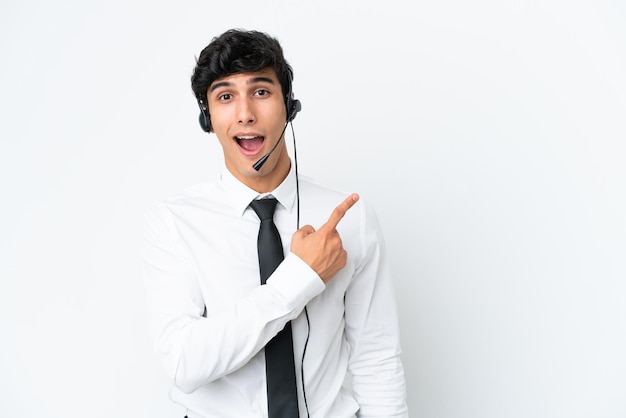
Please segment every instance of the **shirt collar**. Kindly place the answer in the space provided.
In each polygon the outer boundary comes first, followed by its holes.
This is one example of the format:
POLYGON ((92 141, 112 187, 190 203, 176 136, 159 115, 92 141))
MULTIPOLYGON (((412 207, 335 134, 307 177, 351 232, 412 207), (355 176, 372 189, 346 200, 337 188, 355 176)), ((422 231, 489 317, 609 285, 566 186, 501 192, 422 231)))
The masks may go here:
POLYGON ((276 198, 281 205, 291 213, 295 206, 296 190, 296 180, 294 164, 291 164, 289 173, 282 183, 269 193, 260 194, 239 181, 225 166, 220 176, 220 183, 235 212, 240 216, 242 216, 252 200, 270 195, 276 198))

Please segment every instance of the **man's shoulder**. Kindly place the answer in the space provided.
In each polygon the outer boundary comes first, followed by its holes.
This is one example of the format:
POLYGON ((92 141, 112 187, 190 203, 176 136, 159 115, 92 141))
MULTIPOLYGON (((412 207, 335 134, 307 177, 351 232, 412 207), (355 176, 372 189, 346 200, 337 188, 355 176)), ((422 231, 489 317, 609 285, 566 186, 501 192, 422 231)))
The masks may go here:
POLYGON ((157 205, 168 206, 175 206, 191 204, 195 202, 208 199, 215 194, 218 185, 214 182, 206 182, 204 183, 200 183, 189 186, 179 191, 156 202, 157 205))
POLYGON ((205 206, 211 201, 211 197, 217 193, 218 187, 215 182, 206 182, 189 186, 173 194, 152 202, 147 209, 146 216, 158 216, 156 217, 168 216, 171 214, 182 214, 187 212, 190 208, 205 206))
POLYGON ((318 208, 323 215, 329 216, 331 211, 350 195, 355 192, 360 194, 359 201, 347 213, 342 223, 347 223, 349 219, 358 224, 363 220, 367 222, 377 222, 377 218, 376 213, 373 207, 365 197, 361 195, 358 190, 348 191, 339 188, 333 187, 306 176, 300 176, 300 187, 303 197, 303 208, 312 197, 316 203, 315 207, 318 208))
POLYGON ((350 193, 335 187, 332 187, 317 180, 312 178, 305 175, 300 175, 299 177, 300 186, 305 192, 310 193, 317 195, 321 197, 326 196, 330 198, 336 198, 347 197, 350 193))

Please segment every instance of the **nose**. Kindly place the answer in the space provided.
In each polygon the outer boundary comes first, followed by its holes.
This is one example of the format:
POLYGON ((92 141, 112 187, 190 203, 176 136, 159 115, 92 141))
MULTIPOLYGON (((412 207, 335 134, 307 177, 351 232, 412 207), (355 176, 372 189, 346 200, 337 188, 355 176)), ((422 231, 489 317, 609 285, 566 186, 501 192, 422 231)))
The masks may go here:
POLYGON ((255 120, 254 109, 252 103, 247 99, 243 99, 239 101, 237 110, 238 120, 238 124, 246 124, 253 123, 255 120))

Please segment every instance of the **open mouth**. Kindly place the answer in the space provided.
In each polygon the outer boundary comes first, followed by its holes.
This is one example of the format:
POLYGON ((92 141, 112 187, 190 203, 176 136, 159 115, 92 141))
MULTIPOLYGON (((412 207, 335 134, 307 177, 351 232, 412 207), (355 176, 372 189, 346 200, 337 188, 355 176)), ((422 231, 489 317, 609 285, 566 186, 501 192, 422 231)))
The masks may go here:
POLYGON ((249 153, 253 153, 257 151, 262 147, 264 140, 264 136, 247 135, 245 136, 236 136, 235 139, 239 146, 245 151, 249 153))

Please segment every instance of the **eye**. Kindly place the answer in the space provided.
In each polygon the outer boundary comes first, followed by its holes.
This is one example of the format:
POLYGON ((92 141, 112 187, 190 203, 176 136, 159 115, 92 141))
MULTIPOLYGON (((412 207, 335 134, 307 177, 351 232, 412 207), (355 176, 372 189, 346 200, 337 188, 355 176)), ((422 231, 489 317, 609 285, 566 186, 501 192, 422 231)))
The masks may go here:
POLYGON ((255 95, 260 96, 266 96, 270 94, 270 92, 268 90, 264 89, 260 89, 255 91, 255 95))
POLYGON ((231 99, 232 97, 232 95, 228 93, 224 93, 224 94, 218 96, 218 100, 221 101, 227 101, 231 99))

